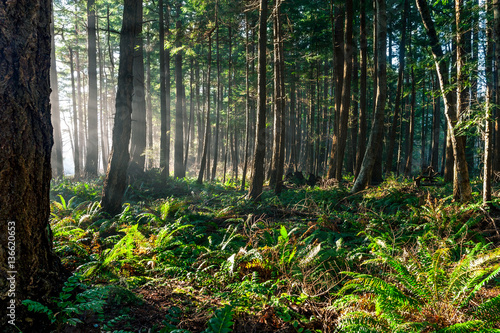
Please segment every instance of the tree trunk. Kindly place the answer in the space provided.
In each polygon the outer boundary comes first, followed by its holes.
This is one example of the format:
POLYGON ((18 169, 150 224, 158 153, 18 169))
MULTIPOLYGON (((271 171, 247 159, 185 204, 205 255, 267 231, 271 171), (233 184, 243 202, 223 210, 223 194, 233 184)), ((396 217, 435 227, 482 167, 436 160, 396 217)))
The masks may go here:
POLYGON ((401 95, 403 83, 403 76, 405 69, 405 61, 406 39, 407 27, 406 29, 407 19, 410 8, 409 4, 409 0, 404 0, 404 8, 402 20, 401 31, 401 40, 399 48, 399 60, 398 77, 395 101, 394 112, 392 123, 389 135, 389 142, 387 148, 387 155, 386 159, 385 172, 388 173, 394 170, 393 167, 393 156, 396 138, 396 134, 400 109, 400 105, 401 95))
POLYGON ((353 53, 355 49, 353 45, 353 23, 354 17, 353 0, 345 0, 345 37, 344 54, 343 83, 341 103, 340 121, 338 131, 336 161, 334 178, 341 182, 342 178, 342 170, 347 140, 349 112, 350 108, 351 98, 352 59, 353 53))
POLYGON ((358 178, 366 148, 367 111, 367 60, 367 46, 366 23, 366 0, 361 0, 360 7, 360 94, 358 138, 358 143, 356 151, 356 157, 355 178, 358 178))
POLYGON ((59 101, 59 94, 57 78, 56 57, 55 53, 54 30, 54 25, 53 12, 52 14, 52 21, 50 26, 51 32, 51 57, 50 80, 50 84, 52 92, 50 96, 51 104, 52 121, 54 138, 54 146, 52 152, 52 159, 53 177, 58 178, 64 176, 64 171, 62 149, 63 149, 62 142, 59 101))
POLYGON ((211 74, 211 58, 212 34, 213 30, 208 33, 208 45, 207 74, 206 91, 207 100, 205 120, 205 129, 204 133, 205 135, 203 149, 197 183, 201 184, 203 181, 203 177, 206 169, 208 170, 207 162, 208 158, 207 157, 210 147, 209 148, 210 126, 210 86, 211 82, 210 78, 211 74))
POLYGON ((376 51, 377 49, 377 84, 376 111, 367 147, 360 170, 359 174, 354 183, 351 193, 355 193, 364 189, 370 180, 373 169, 375 165, 377 156, 381 149, 384 126, 384 114, 387 95, 386 74, 386 36, 387 32, 386 19, 386 7, 385 0, 376 0, 377 40, 376 51))
POLYGON ((98 121, 97 98, 97 64, 96 55, 97 53, 96 46, 95 1, 96 0, 88 0, 87 4, 88 26, 88 84, 89 88, 88 101, 87 124, 88 133, 87 138, 87 144, 85 170, 86 177, 94 177, 98 175, 98 121))
POLYGON ((77 179, 80 177, 80 158, 79 139, 78 120, 77 103, 74 72, 74 62, 73 51, 72 47, 69 47, 70 59, 70 69, 72 93, 73 128, 74 152, 73 156, 74 166, 74 178, 77 179))
POLYGON ((147 151, 148 161, 147 166, 149 170, 153 167, 154 163, 154 158, 152 154, 153 146, 153 131, 154 133, 152 116, 153 114, 152 106, 151 87, 151 38, 149 30, 147 32, 146 65, 146 116, 147 120, 148 152, 147 151))
POLYGON ((118 84, 116 99, 116 108, 115 119, 113 129, 113 145, 110 155, 110 159, 103 187, 101 204, 102 210, 113 216, 121 212, 121 201, 126 188, 126 180, 128 164, 130 159, 129 150, 129 145, 131 133, 132 97, 134 88, 133 79, 134 47, 136 42, 136 38, 141 28, 141 22, 138 13, 142 4, 142 0, 125 0, 124 6, 122 30, 120 36, 120 42, 118 84))
POLYGON ((331 150, 327 178, 335 178, 335 170, 337 158, 337 150, 341 112, 344 71, 344 31, 343 29, 345 22, 343 9, 341 4, 339 3, 334 4, 334 0, 331 0, 331 16, 333 35, 334 61, 335 87, 335 101, 334 120, 335 118, 333 133, 331 150))
POLYGON ((215 101, 216 103, 216 122, 214 136, 214 149, 213 164, 211 174, 211 180, 215 180, 218 161, 219 149, 220 118, 221 104, 222 100, 221 85, 221 69, 219 47, 219 30, 218 7, 218 1, 216 1, 216 19, 215 17, 216 25, 216 56, 217 78, 217 96, 215 101))
MULTIPOLYGON (((492 171, 492 121, 491 117, 494 106, 494 95, 493 88, 494 84, 493 79, 493 49, 492 30, 489 25, 491 19, 488 19, 486 26, 486 36, 487 46, 485 64, 486 86, 486 115, 484 141, 484 155, 483 184, 483 206, 491 206, 491 201, 492 189, 491 185, 492 171)), ((491 11, 491 3, 487 1, 486 10, 487 12, 491 11)))
POLYGON ((176 102, 175 125, 175 135, 174 158, 174 178, 185 178, 185 170, 183 162, 184 155, 183 152, 184 144, 183 139, 184 135, 183 130, 184 125, 183 122, 184 115, 183 114, 183 106, 182 99, 183 88, 182 59, 182 50, 179 49, 182 45, 182 25, 181 21, 176 21, 176 47, 178 50, 175 56, 175 70, 176 92, 176 102))
POLYGON ((244 160, 241 187, 240 189, 243 191, 245 190, 246 177, 247 173, 248 161, 249 150, 250 132, 250 100, 249 77, 249 55, 249 36, 250 24, 248 18, 248 14, 249 13, 245 12, 245 137, 244 160))
MULTIPOLYGON (((454 184, 454 198, 463 202, 468 202, 471 198, 471 189, 465 156, 465 148, 463 145, 463 141, 455 136, 454 129, 457 122, 457 113, 453 104, 451 93, 446 91, 448 88, 448 70, 446 61, 443 58, 443 52, 430 13, 426 0, 417 0, 417 6, 423 21, 426 31, 431 43, 431 47, 435 62, 442 96, 445 101, 445 114, 447 121, 448 134, 452 144, 455 163, 454 184)), ((461 53, 457 54, 457 75, 459 79, 457 83, 460 91, 462 82, 461 81, 463 61, 461 53)), ((460 23, 460 0, 456 4, 458 36, 457 44, 461 45, 461 32, 459 27, 460 23)), ((459 99, 459 106, 461 102, 459 99)))
POLYGON ((132 111, 131 144, 131 163, 129 172, 136 174, 140 174, 144 172, 145 162, 145 157, 144 153, 146 148, 146 105, 144 83, 144 60, 142 28, 143 14, 142 7, 140 7, 137 14, 140 24, 136 39, 134 51, 133 77, 133 88, 132 111))
POLYGON ((258 100, 257 105, 257 117, 256 132, 255 149, 252 170, 253 175, 248 195, 253 201, 259 201, 262 193, 264 177, 265 140, 266 138, 265 132, 266 128, 266 54, 267 32, 266 24, 268 15, 267 0, 260 0, 260 6, 259 10, 260 14, 259 27, 258 52, 258 87, 257 96, 258 100))
MULTIPOLYGON (((439 97, 434 94, 432 95, 433 115, 433 124, 432 129, 433 127, 432 138, 432 145, 431 162, 430 164, 437 172, 439 164, 438 162, 439 156, 439 147, 440 125, 440 101, 439 97)), ((433 92, 437 89, 435 79, 435 74, 431 73, 432 87, 433 92)))
POLYGON ((50 86, 51 36, 50 31, 51 1, 32 0, 21 3, 12 3, 0 2, 0 49, 2 53, 0 57, 0 145, 0 271, 3 279, 0 285, 0 296, 2 328, 8 332, 40 332, 40 328, 47 324, 42 318, 26 311, 26 307, 21 305, 22 300, 29 299, 47 304, 60 288, 61 271, 60 262, 52 251, 52 240, 49 224, 50 210, 51 150, 53 143, 50 106, 50 86), (30 322, 26 321, 27 317, 36 318, 30 322))
MULTIPOLYGON (((413 67, 411 67, 412 93, 410 109, 410 115, 409 120, 407 150, 405 169, 404 174, 407 178, 411 176, 412 170, 412 160, 414 143, 415 123, 415 113, 416 91, 416 87, 415 76, 413 67)), ((410 52, 411 54, 411 47, 410 52)))
POLYGON ((168 169, 169 159, 169 142, 167 136, 167 107, 166 84, 166 75, 165 48, 164 15, 163 0, 158 0, 159 12, 159 44, 160 49, 159 51, 160 55, 159 59, 160 63, 160 114, 161 121, 160 128, 160 167, 162 170, 162 178, 166 179, 169 175, 168 169))

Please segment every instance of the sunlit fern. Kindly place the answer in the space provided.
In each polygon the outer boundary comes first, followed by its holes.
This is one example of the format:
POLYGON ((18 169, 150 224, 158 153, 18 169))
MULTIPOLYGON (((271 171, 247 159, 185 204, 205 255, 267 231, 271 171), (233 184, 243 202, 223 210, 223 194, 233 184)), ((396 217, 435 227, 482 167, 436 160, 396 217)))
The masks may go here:
POLYGON ((478 244, 457 262, 451 260, 450 249, 441 247, 435 248, 420 238, 416 251, 404 251, 398 256, 393 256, 393 250, 382 241, 374 242, 374 249, 376 258, 365 262, 381 268, 388 267, 390 271, 380 276, 350 272, 344 273, 353 278, 345 284, 339 293, 342 297, 333 305, 340 311, 339 326, 342 332, 388 331, 397 332, 470 332, 474 331, 489 332, 500 332, 500 330, 493 330, 500 319, 500 295, 478 305, 475 297, 479 290, 500 273, 500 249, 486 250, 484 245, 478 244), (359 327, 366 327, 362 331, 359 327))

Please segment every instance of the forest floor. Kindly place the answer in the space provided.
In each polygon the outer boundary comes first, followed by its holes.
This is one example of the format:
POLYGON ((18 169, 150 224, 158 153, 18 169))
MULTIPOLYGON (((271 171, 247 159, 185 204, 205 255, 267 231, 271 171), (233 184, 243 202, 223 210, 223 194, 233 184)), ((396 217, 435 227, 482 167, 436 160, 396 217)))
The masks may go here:
MULTIPOLYGON (((191 179, 161 181, 157 173, 152 171, 143 177, 131 180, 125 195, 123 212, 113 218, 101 212, 99 202, 103 179, 85 182, 68 179, 52 183, 51 224, 55 249, 70 277, 55 303, 33 306, 36 311, 46 313, 53 322, 52 331, 65 332, 365 332, 500 332, 500 249, 500 213, 482 208, 479 184, 474 184, 474 201, 467 205, 452 202, 451 185, 416 187, 412 182, 393 178, 355 195, 349 193, 348 183, 331 186, 307 185, 304 179, 295 178, 287 180, 283 193, 277 197, 267 188, 258 204, 248 200, 235 182, 210 182, 200 185, 191 179)), ((495 196, 493 204, 500 205, 495 196)))

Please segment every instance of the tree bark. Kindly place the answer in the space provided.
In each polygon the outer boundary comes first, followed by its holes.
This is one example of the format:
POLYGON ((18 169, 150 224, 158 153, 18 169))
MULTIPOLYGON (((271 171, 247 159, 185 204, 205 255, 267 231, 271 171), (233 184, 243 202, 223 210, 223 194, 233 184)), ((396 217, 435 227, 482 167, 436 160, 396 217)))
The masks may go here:
POLYGON ((0 302, 1 306, 0 313, 4 332, 40 332, 40 328, 47 324, 41 318, 28 313, 25 307, 20 304, 22 300, 29 299, 47 304, 60 288, 60 261, 52 251, 52 238, 49 225, 50 209, 51 151, 53 140, 50 106, 50 79, 51 45, 50 23, 51 19, 51 1, 43 0, 28 0, 20 2, 8 3, 0 0, 0 109, 0 208, 0 302), (37 318, 31 322, 25 321, 26 317, 37 318))
POLYGON ((367 147, 360 170, 359 174, 354 183, 351 193, 355 193, 364 189, 370 180, 373 169, 382 144, 384 125, 384 114, 387 95, 386 74, 386 36, 387 32, 386 19, 386 7, 385 0, 376 0, 377 40, 376 51, 377 49, 377 84, 376 111, 367 147))
POLYGON ((184 136, 183 129, 184 126, 183 121, 184 116, 183 111, 183 89, 182 58, 182 50, 179 49, 182 45, 182 25, 181 21, 176 21, 176 44, 177 52, 175 55, 175 70, 176 92, 176 102, 175 125, 175 134, 174 157, 174 178, 185 178, 185 170, 183 160, 184 156, 183 152, 184 144, 183 140, 184 136))
MULTIPOLYGON (((489 18, 486 25, 486 36, 487 46, 485 62, 486 88, 486 114, 484 140, 484 150, 483 185, 483 206, 490 206, 492 197, 492 188, 491 184, 492 172, 492 126, 491 112, 494 107, 494 92, 493 85, 494 87, 493 76, 493 49, 492 30, 489 25, 490 21, 489 18)), ((487 14, 491 9, 491 2, 487 2, 486 8, 487 14)))
POLYGON ((169 141, 167 135, 167 107, 166 84, 166 75, 165 48, 164 13, 163 0, 158 0, 159 12, 159 48, 160 57, 159 55, 160 69, 160 116, 161 120, 160 127, 160 167, 162 171, 162 178, 165 179, 169 176, 168 168, 169 160, 169 141))
POLYGON ((360 94, 358 138, 358 143, 356 151, 356 157, 355 178, 358 177, 361 167, 366 148, 367 111, 367 60, 367 46, 366 23, 366 0, 361 0, 360 7, 360 94))
POLYGON ((137 19, 140 24, 135 43, 134 53, 133 74, 133 88, 131 138, 131 163, 129 172, 133 174, 141 174, 144 172, 145 162, 145 157, 144 153, 146 148, 146 106, 144 80, 144 63, 143 40, 142 31, 143 11, 141 6, 138 10, 137 15, 138 15, 137 19))
POLYGON ((248 164, 249 146, 250 136, 250 97, 249 74, 249 64, 250 60, 249 45, 249 35, 250 25, 248 17, 248 13, 246 11, 245 16, 245 137, 244 160, 242 178, 241 187, 239 188, 243 191, 245 190, 247 170, 248 164))
POLYGON ((258 87, 257 96, 258 100, 257 105, 257 118, 256 133, 255 150, 252 169, 253 176, 250 186, 248 197, 255 201, 259 201, 262 193, 264 178, 265 139, 266 113, 266 53, 267 31, 266 25, 268 14, 268 4, 267 0, 260 0, 260 6, 259 10, 260 14, 259 27, 258 52, 258 87))
POLYGON ((79 141, 78 118, 77 103, 74 72, 74 64, 73 59, 74 61, 73 51, 72 47, 69 47, 70 59, 70 69, 72 93, 73 128, 74 152, 73 156, 74 166, 74 178, 77 179, 80 177, 80 157, 79 141))
POLYGON ((97 62, 96 57, 97 53, 96 44, 95 4, 95 0, 88 0, 87 5, 88 27, 88 85, 89 89, 88 98, 87 127, 88 131, 86 149, 86 154, 85 173, 87 177, 94 177, 98 175, 98 121, 97 98, 97 62))
POLYGON ((115 119, 113 129, 113 145, 110 155, 110 159, 103 187, 101 204, 102 210, 113 216, 121 212, 121 201, 126 188, 126 180, 128 164, 130 159, 129 150, 129 145, 131 133, 132 100, 133 90, 133 74, 134 48, 137 35, 141 28, 141 23, 138 19, 137 13, 142 5, 142 0, 125 0, 124 4, 123 21, 120 37, 120 51, 119 62, 118 85, 116 99, 116 108, 115 119))
POLYGON ((60 119, 59 96, 59 91, 58 87, 55 48, 54 34, 54 23, 53 14, 52 12, 51 33, 51 58, 50 81, 51 89, 52 91, 50 96, 51 104, 52 121, 54 138, 54 146, 52 152, 52 158, 53 176, 56 178, 63 177, 64 175, 63 157, 62 152, 63 147, 62 140, 60 119))

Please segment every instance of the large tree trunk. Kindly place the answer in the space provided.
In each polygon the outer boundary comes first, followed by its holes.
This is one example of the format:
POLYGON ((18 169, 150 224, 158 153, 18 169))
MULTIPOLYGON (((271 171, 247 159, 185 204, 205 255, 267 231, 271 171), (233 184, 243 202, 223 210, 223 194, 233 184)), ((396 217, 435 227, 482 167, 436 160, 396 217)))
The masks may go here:
POLYGON ((267 27, 266 25, 268 13, 268 4, 267 0, 260 0, 260 10, 258 49, 258 87, 257 96, 258 100, 257 105, 257 118, 256 131, 255 150, 252 169, 253 175, 248 195, 252 200, 257 201, 260 199, 262 193, 264 178, 265 139, 266 123, 266 54, 267 32, 267 27))
POLYGON ((118 85, 116 99, 116 108, 115 119, 113 129, 113 145, 110 155, 110 159, 103 187, 101 206, 103 210, 113 216, 121 212, 121 201, 126 188, 126 180, 128 164, 130 159, 129 152, 129 145, 131 133, 132 100, 133 90, 133 70, 134 48, 136 40, 141 24, 138 13, 142 4, 142 0, 125 0, 124 5, 123 20, 122 29, 120 37, 120 51, 119 62, 118 85))
MULTIPOLYGON (((413 67, 412 66, 411 71, 412 88, 412 92, 410 110, 410 115, 409 120, 407 141, 406 160, 404 172, 404 177, 410 177, 412 170, 412 160, 414 143, 415 123, 415 113, 416 91, 416 87, 415 76, 413 67)), ((411 53, 411 47, 410 50, 411 53)))
MULTIPOLYGON (((500 101, 500 76, 499 74, 500 62, 500 1, 499 0, 491 0, 492 7, 493 13, 493 27, 492 31, 493 35, 493 40, 495 44, 494 53, 494 68, 495 68, 493 81, 496 83, 494 88, 496 101, 500 101)), ((497 172, 500 171, 500 108, 494 106, 493 113, 495 121, 494 124, 494 131, 495 135, 494 140, 493 157, 493 170, 497 172)))
POLYGON ((218 5, 218 1, 216 1, 216 15, 215 19, 216 23, 216 56, 217 78, 217 89, 215 103, 216 101, 216 122, 214 134, 214 150, 213 163, 210 180, 214 180, 216 176, 216 172, 218 164, 219 148, 220 119, 221 104, 222 100, 221 83, 221 63, 220 59, 219 36, 219 30, 218 5))
MULTIPOLYGON (((431 160, 430 164, 436 172, 438 170, 439 162, 438 163, 439 155, 439 146, 440 124, 440 98, 433 94, 432 97, 433 114, 432 137, 431 160)), ((431 73, 432 86, 432 90, 437 90, 435 79, 435 74, 431 73)))
POLYGON ((50 96, 52 113, 52 120, 54 139, 54 145, 52 153, 52 165, 54 173, 54 177, 64 177, 64 171, 62 149, 62 140, 60 120, 59 97, 59 92, 57 78, 56 57, 55 53, 54 30, 54 23, 53 14, 52 12, 51 35, 51 58, 50 81, 51 89, 52 91, 50 96))
POLYGON ((146 105, 144 83, 144 65, 143 44, 142 27, 143 13, 142 8, 139 8, 137 13, 140 24, 138 33, 136 39, 134 52, 133 75, 134 76, 133 83, 132 117, 131 138, 131 165, 129 171, 133 174, 139 174, 143 173, 145 165, 145 157, 144 152, 146 148, 146 105))
POLYGON ((150 169, 153 167, 154 162, 154 158, 152 154, 153 146, 153 131, 154 133, 153 124, 153 117, 151 89, 151 39, 149 29, 147 32, 146 64, 146 110, 147 126, 148 148, 148 154, 147 152, 148 159, 147 168, 150 169))
POLYGON ((387 32, 386 19, 386 9, 385 0, 376 0, 377 40, 376 51, 377 49, 377 82, 376 111, 367 147, 359 173, 351 190, 352 194, 358 192, 364 189, 370 180, 375 163, 381 149, 384 126, 384 114, 387 95, 386 74, 386 36, 387 32))
POLYGON ((396 138, 397 127, 400 108, 401 95, 403 83, 403 76, 405 68, 405 64, 406 36, 406 30, 407 19, 409 12, 410 8, 409 4, 409 0, 404 0, 404 8, 402 20, 401 31, 401 40, 399 48, 399 60, 398 77, 395 101, 394 112, 392 123, 389 135, 389 142, 387 148, 387 153, 385 169, 386 174, 393 171, 393 156, 396 138))
POLYGON ((88 84, 89 88, 88 99, 87 126, 88 131, 87 140, 87 145, 85 169, 85 173, 87 177, 94 177, 98 175, 98 121, 97 98, 97 62, 96 57, 97 53, 96 44, 96 33, 95 0, 88 0, 87 4, 88 26, 88 84))
POLYGON ((47 324, 34 315, 27 312, 21 301, 29 299, 47 304, 60 286, 60 261, 52 252, 52 240, 48 223, 50 214, 49 196, 51 175, 51 151, 53 139, 50 110, 50 88, 51 38, 50 34, 51 2, 46 0, 32 0, 20 3, 16 2, 12 3, 0 2, 0 49, 3 54, 0 58, 0 204, 0 291, 1 317, 3 332, 18 332, 20 328, 25 332, 40 332, 40 328, 47 324), (26 321, 27 316, 36 319, 30 322, 26 321))
MULTIPOLYGON (((443 58, 443 53, 426 0, 416 0, 418 9, 431 44, 431 49, 435 60, 441 93, 445 102, 445 114, 447 121, 448 134, 452 144, 455 163, 454 186, 454 198, 463 202, 468 202, 471 198, 471 189, 465 156, 465 148, 462 140, 455 136, 454 129, 458 119, 451 92, 447 92, 448 86, 448 69, 446 61, 443 58)), ((460 34, 460 6, 458 1, 456 5, 458 35, 458 45, 461 45, 460 34)), ((457 75, 459 79, 462 74, 462 70, 463 60, 461 54, 457 54, 457 75)), ((458 82, 459 90, 462 83, 458 82)))
POLYGON ((183 120, 184 116, 183 109, 183 89, 182 58, 182 50, 180 50, 182 43, 181 39, 182 37, 182 25, 181 21, 176 21, 176 47, 179 49, 175 55, 175 70, 176 92, 176 101, 175 124, 174 162, 174 178, 185 178, 185 169, 183 161, 184 156, 183 152, 184 144, 183 139, 184 135, 183 131, 184 127, 183 120))

